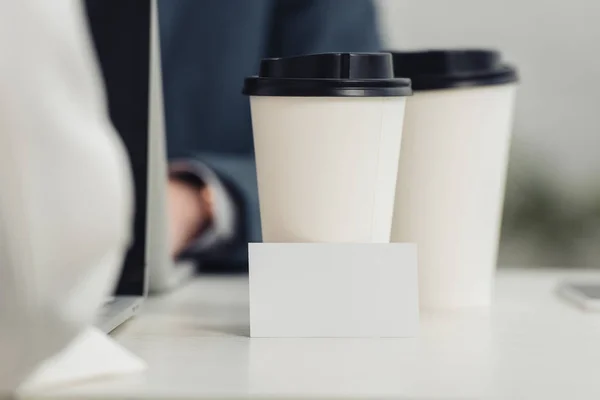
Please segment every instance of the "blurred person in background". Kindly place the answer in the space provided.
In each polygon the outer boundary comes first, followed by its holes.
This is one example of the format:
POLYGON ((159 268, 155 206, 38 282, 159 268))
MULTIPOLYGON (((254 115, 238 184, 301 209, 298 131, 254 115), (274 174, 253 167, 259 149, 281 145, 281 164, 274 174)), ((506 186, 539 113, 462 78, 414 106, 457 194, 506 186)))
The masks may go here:
POLYGON ((260 222, 249 101, 240 93, 244 77, 257 74, 261 58, 325 52, 368 52, 381 50, 375 5, 369 0, 158 0, 160 26, 166 127, 170 172, 168 191, 173 256, 198 260, 201 272, 231 272, 247 270, 247 243, 260 241, 260 222))

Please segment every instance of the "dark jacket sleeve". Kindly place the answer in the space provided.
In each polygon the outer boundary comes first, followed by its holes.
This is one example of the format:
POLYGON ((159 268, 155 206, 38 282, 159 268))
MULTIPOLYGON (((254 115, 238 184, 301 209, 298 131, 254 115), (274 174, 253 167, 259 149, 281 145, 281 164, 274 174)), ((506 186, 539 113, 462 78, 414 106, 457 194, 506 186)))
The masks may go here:
MULTIPOLYGON (((266 42, 263 47, 263 54, 255 54, 257 60, 265 56, 282 56, 321 52, 356 52, 380 50, 380 44, 375 5, 369 0, 275 0, 270 3, 270 17, 263 28, 266 42)), ((224 149, 217 152, 213 151, 199 152, 195 154, 196 159, 213 169, 226 185, 237 204, 238 212, 237 234, 229 243, 225 243, 204 254, 196 255, 203 263, 201 270, 211 269, 247 268, 247 243, 261 241, 257 184, 254 157, 251 150, 245 154, 224 149)), ((229 118, 248 119, 242 132, 235 132, 236 137, 230 140, 251 140, 251 125, 249 119, 249 109, 242 115, 229 115, 229 118)))

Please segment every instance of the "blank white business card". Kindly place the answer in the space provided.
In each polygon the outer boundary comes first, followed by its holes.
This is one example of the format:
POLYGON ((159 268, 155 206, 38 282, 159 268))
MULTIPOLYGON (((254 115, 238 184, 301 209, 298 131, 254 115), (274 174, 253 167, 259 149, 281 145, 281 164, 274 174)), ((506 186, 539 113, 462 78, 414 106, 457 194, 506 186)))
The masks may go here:
POLYGON ((250 305, 251 337, 414 337, 418 334, 419 320, 417 265, 417 250, 415 244, 393 243, 370 244, 334 243, 250 243, 249 249, 250 305))

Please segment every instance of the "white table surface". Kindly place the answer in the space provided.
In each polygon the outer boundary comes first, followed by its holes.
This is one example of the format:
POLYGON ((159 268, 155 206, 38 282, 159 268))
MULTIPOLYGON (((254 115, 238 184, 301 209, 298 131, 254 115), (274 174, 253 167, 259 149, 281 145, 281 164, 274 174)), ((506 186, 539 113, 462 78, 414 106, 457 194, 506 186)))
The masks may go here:
POLYGON ((600 281, 599 272, 502 269, 498 274, 495 304, 490 316, 474 313, 446 313, 422 315, 419 339, 248 339, 247 279, 202 277, 167 297, 149 300, 142 315, 121 328, 116 335, 120 342, 148 362, 150 368, 145 374, 86 383, 65 390, 46 393, 44 398, 76 399, 147 399, 328 398, 461 399, 465 398, 522 399, 600 399, 600 314, 585 313, 562 301, 554 292, 557 283, 567 276, 600 281))

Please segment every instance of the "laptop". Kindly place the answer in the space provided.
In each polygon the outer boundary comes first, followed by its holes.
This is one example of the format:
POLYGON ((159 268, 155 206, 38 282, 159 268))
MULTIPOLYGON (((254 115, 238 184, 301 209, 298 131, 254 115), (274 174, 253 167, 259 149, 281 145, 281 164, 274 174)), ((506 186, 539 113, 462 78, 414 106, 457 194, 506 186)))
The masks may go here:
POLYGON ((149 123, 150 43, 152 9, 150 1, 94 0, 85 0, 86 10, 91 35, 104 82, 110 117, 115 128, 124 141, 132 168, 135 188, 135 214, 133 224, 134 239, 123 263, 120 279, 113 295, 106 302, 98 317, 97 326, 105 332, 110 332, 137 313, 147 294, 148 288, 148 258, 150 253, 148 235, 149 206, 151 195, 149 191, 149 182, 153 179, 150 168, 149 123))
POLYGON ((157 0, 85 0, 89 26, 105 84, 110 116, 114 126, 123 139, 130 159, 135 185, 136 210, 134 221, 134 242, 126 257, 119 282, 114 294, 107 302, 100 315, 98 326, 108 333, 133 316, 138 310, 148 291, 157 293, 171 290, 188 279, 195 271, 193 263, 180 262, 175 265, 170 254, 168 231, 167 196, 167 160, 158 15, 157 0))
POLYGON ((134 221, 134 242, 126 257, 119 282, 113 297, 108 300, 97 324, 104 330, 109 332, 134 315, 148 292, 164 292, 174 288, 189 278, 195 271, 193 263, 180 262, 175 265, 170 254, 168 231, 167 196, 167 160, 158 15, 157 0, 85 0, 89 25, 105 84, 110 116, 114 126, 123 139, 129 155, 135 183, 136 211, 134 221))

